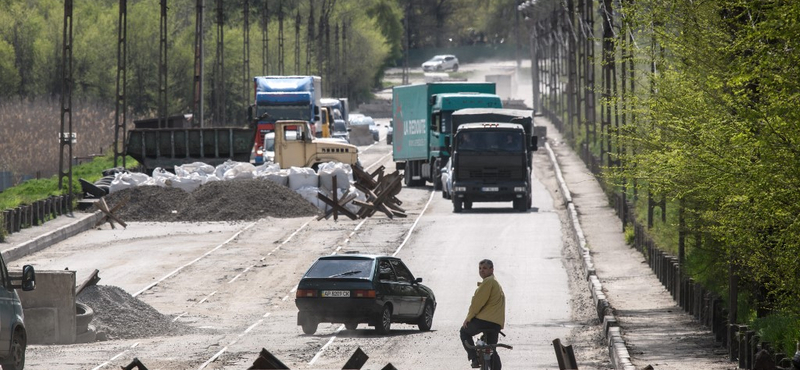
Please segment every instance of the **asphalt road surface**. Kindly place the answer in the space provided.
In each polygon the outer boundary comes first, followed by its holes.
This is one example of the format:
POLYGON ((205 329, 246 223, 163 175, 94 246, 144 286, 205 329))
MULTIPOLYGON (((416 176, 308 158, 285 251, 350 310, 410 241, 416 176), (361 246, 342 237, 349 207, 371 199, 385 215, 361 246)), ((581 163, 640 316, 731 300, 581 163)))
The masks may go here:
MULTIPOLYGON (((543 152, 535 154, 534 194, 533 209, 523 213, 512 210, 511 203, 476 203, 472 211, 454 214, 451 203, 430 187, 404 188, 398 196, 409 217, 390 219, 380 213, 366 220, 262 219, 255 222, 213 223, 130 223, 126 229, 105 226, 81 234, 12 264, 33 264, 38 270, 76 270, 79 283, 94 269, 100 270, 101 284, 117 286, 192 330, 178 335, 114 340, 65 346, 32 345, 28 347, 27 364, 30 369, 114 369, 128 364, 135 356, 150 369, 246 369, 264 347, 292 369, 340 369, 358 347, 370 357, 363 369, 381 369, 389 362, 399 369, 469 368, 457 335, 479 278, 477 262, 485 257, 494 260, 496 277, 503 286, 507 298, 505 338, 500 340, 515 347, 501 352, 505 369, 558 369, 551 343, 554 338, 578 341, 576 347, 597 347, 596 339, 580 335, 592 318, 590 301, 573 265, 580 262, 569 257, 563 223, 547 185, 553 178, 543 152), (413 325, 394 324, 390 335, 378 335, 364 323, 351 333, 338 324, 321 324, 314 335, 304 335, 296 322, 295 287, 302 274, 318 256, 354 251, 372 254, 394 254, 403 259, 415 275, 435 291, 438 303, 431 332, 421 332, 413 325)), ((394 171, 390 147, 383 141, 386 120, 382 120, 382 142, 360 148, 362 163, 370 172, 382 164, 388 173, 394 171)), ((590 362, 589 355, 583 354, 581 362, 590 362)))

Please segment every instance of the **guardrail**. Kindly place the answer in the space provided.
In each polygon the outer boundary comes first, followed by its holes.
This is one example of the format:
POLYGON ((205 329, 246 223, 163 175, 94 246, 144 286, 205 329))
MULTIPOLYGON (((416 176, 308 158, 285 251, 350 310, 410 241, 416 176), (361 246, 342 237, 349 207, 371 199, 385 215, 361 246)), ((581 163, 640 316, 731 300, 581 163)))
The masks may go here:
POLYGON ((73 199, 73 195, 62 195, 60 196, 52 196, 42 200, 36 201, 29 205, 24 205, 2 211, 2 226, 6 235, 21 231, 22 229, 34 226, 41 226, 46 222, 59 216, 71 212, 71 203, 73 199))

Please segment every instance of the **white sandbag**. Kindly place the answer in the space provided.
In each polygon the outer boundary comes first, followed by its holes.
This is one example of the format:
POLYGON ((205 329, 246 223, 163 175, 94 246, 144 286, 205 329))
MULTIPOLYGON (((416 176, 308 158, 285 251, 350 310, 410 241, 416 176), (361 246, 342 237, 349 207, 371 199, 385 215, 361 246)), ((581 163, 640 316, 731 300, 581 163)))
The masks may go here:
POLYGON ((125 189, 147 184, 148 182, 153 183, 152 178, 146 174, 142 173, 137 173, 117 172, 114 178, 109 186, 109 194, 125 189))
POLYGON ((295 190, 299 195, 305 199, 318 208, 324 210, 326 205, 324 202, 318 199, 317 195, 319 191, 318 187, 307 186, 309 187, 302 187, 295 190))
POLYGON ((229 159, 224 162, 216 167, 214 173, 218 178, 223 179, 224 179, 225 172, 232 168, 233 168, 241 162, 239 162, 233 161, 229 159))
POLYGON ((178 179, 176 175, 168 171, 167 171, 160 167, 158 167, 153 170, 152 177, 154 181, 154 185, 165 187, 172 187, 173 180, 178 179))
POLYGON ((280 165, 270 162, 257 166, 256 165, 254 171, 254 176, 258 178, 259 177, 265 177, 270 174, 279 173, 281 170, 280 165))
POLYGON ((254 179, 254 174, 255 166, 249 163, 239 162, 238 163, 234 162, 236 165, 226 171, 225 172, 222 178, 223 180, 246 179, 254 179))
POLYGON ((181 177, 177 176, 171 180, 172 187, 181 189, 187 192, 192 192, 205 182, 205 179, 209 176, 202 175, 199 173, 193 173, 190 175, 181 177))
POLYGON ((289 178, 289 174, 288 170, 283 170, 273 173, 267 173, 261 176, 262 177, 274 182, 280 185, 288 187, 289 178))
POLYGON ((333 178, 336 177, 336 186, 339 188, 348 188, 353 181, 352 168, 347 164, 339 162, 328 162, 320 165, 318 173, 319 175, 319 187, 328 190, 333 189, 333 178))
POLYGON ((204 176, 211 175, 215 173, 215 167, 203 162, 194 162, 194 163, 179 165, 181 166, 175 166, 175 172, 176 176, 181 177, 188 176, 194 173, 198 173, 204 176))
POLYGON ((212 175, 204 176, 202 184, 210 183, 208 182, 223 181, 214 174, 210 174, 212 175))
MULTIPOLYGON (((366 195, 355 187, 351 186, 348 191, 352 194, 356 194, 356 198, 353 200, 358 200, 363 202, 367 201, 366 195)), ((350 201, 345 206, 348 210, 356 214, 361 210, 361 206, 359 206, 350 201)))
POLYGON ((306 187, 319 187, 319 179, 318 175, 312 168, 304 167, 290 167, 288 177, 289 177, 288 184, 289 188, 296 190, 306 187))

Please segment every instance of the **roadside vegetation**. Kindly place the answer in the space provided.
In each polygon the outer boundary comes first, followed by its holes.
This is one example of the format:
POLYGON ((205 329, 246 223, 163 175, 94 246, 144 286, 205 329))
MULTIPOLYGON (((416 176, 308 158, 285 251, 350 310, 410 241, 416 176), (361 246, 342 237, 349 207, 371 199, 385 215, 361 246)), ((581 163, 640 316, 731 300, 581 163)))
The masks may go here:
MULTIPOLYGON (((762 339, 774 343, 780 352, 793 353, 800 334, 800 207, 800 112, 798 108, 800 41, 794 36, 800 32, 800 3, 790 2, 727 1, 701 2, 687 0, 643 1, 615 3, 614 29, 604 41, 602 25, 595 23, 594 38, 596 53, 607 57, 593 62, 597 77, 614 67, 613 84, 603 86, 599 77, 595 89, 597 122, 580 122, 572 127, 565 123, 566 135, 578 149, 587 146, 602 161, 606 182, 619 191, 626 189, 627 199, 635 204, 637 221, 646 225, 649 198, 659 203, 664 198, 666 208, 655 207, 653 227, 647 231, 661 248, 677 256, 682 248, 685 252, 684 268, 690 276, 727 300, 732 278, 738 291, 737 322, 757 328, 762 339), (586 136, 583 125, 597 126, 597 137, 586 136), (598 122, 605 116, 608 120, 604 129, 598 122), (600 44, 609 48, 605 55, 600 44)), ((563 122, 569 122, 569 114, 551 105, 563 122)))

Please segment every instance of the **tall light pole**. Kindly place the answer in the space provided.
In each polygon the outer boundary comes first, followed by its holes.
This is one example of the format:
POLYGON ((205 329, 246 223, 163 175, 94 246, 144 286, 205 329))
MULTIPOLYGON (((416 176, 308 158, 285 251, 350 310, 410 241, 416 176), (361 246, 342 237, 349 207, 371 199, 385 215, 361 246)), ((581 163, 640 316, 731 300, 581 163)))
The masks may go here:
MULTIPOLYGON (((517 13, 522 13, 529 29, 529 51, 531 62, 532 103, 534 110, 541 111, 539 77, 539 66, 537 46, 536 22, 533 16, 534 12, 534 6, 537 2, 537 0, 527 0, 517 6, 517 13)), ((520 64, 519 57, 517 58, 518 68, 520 64)))

